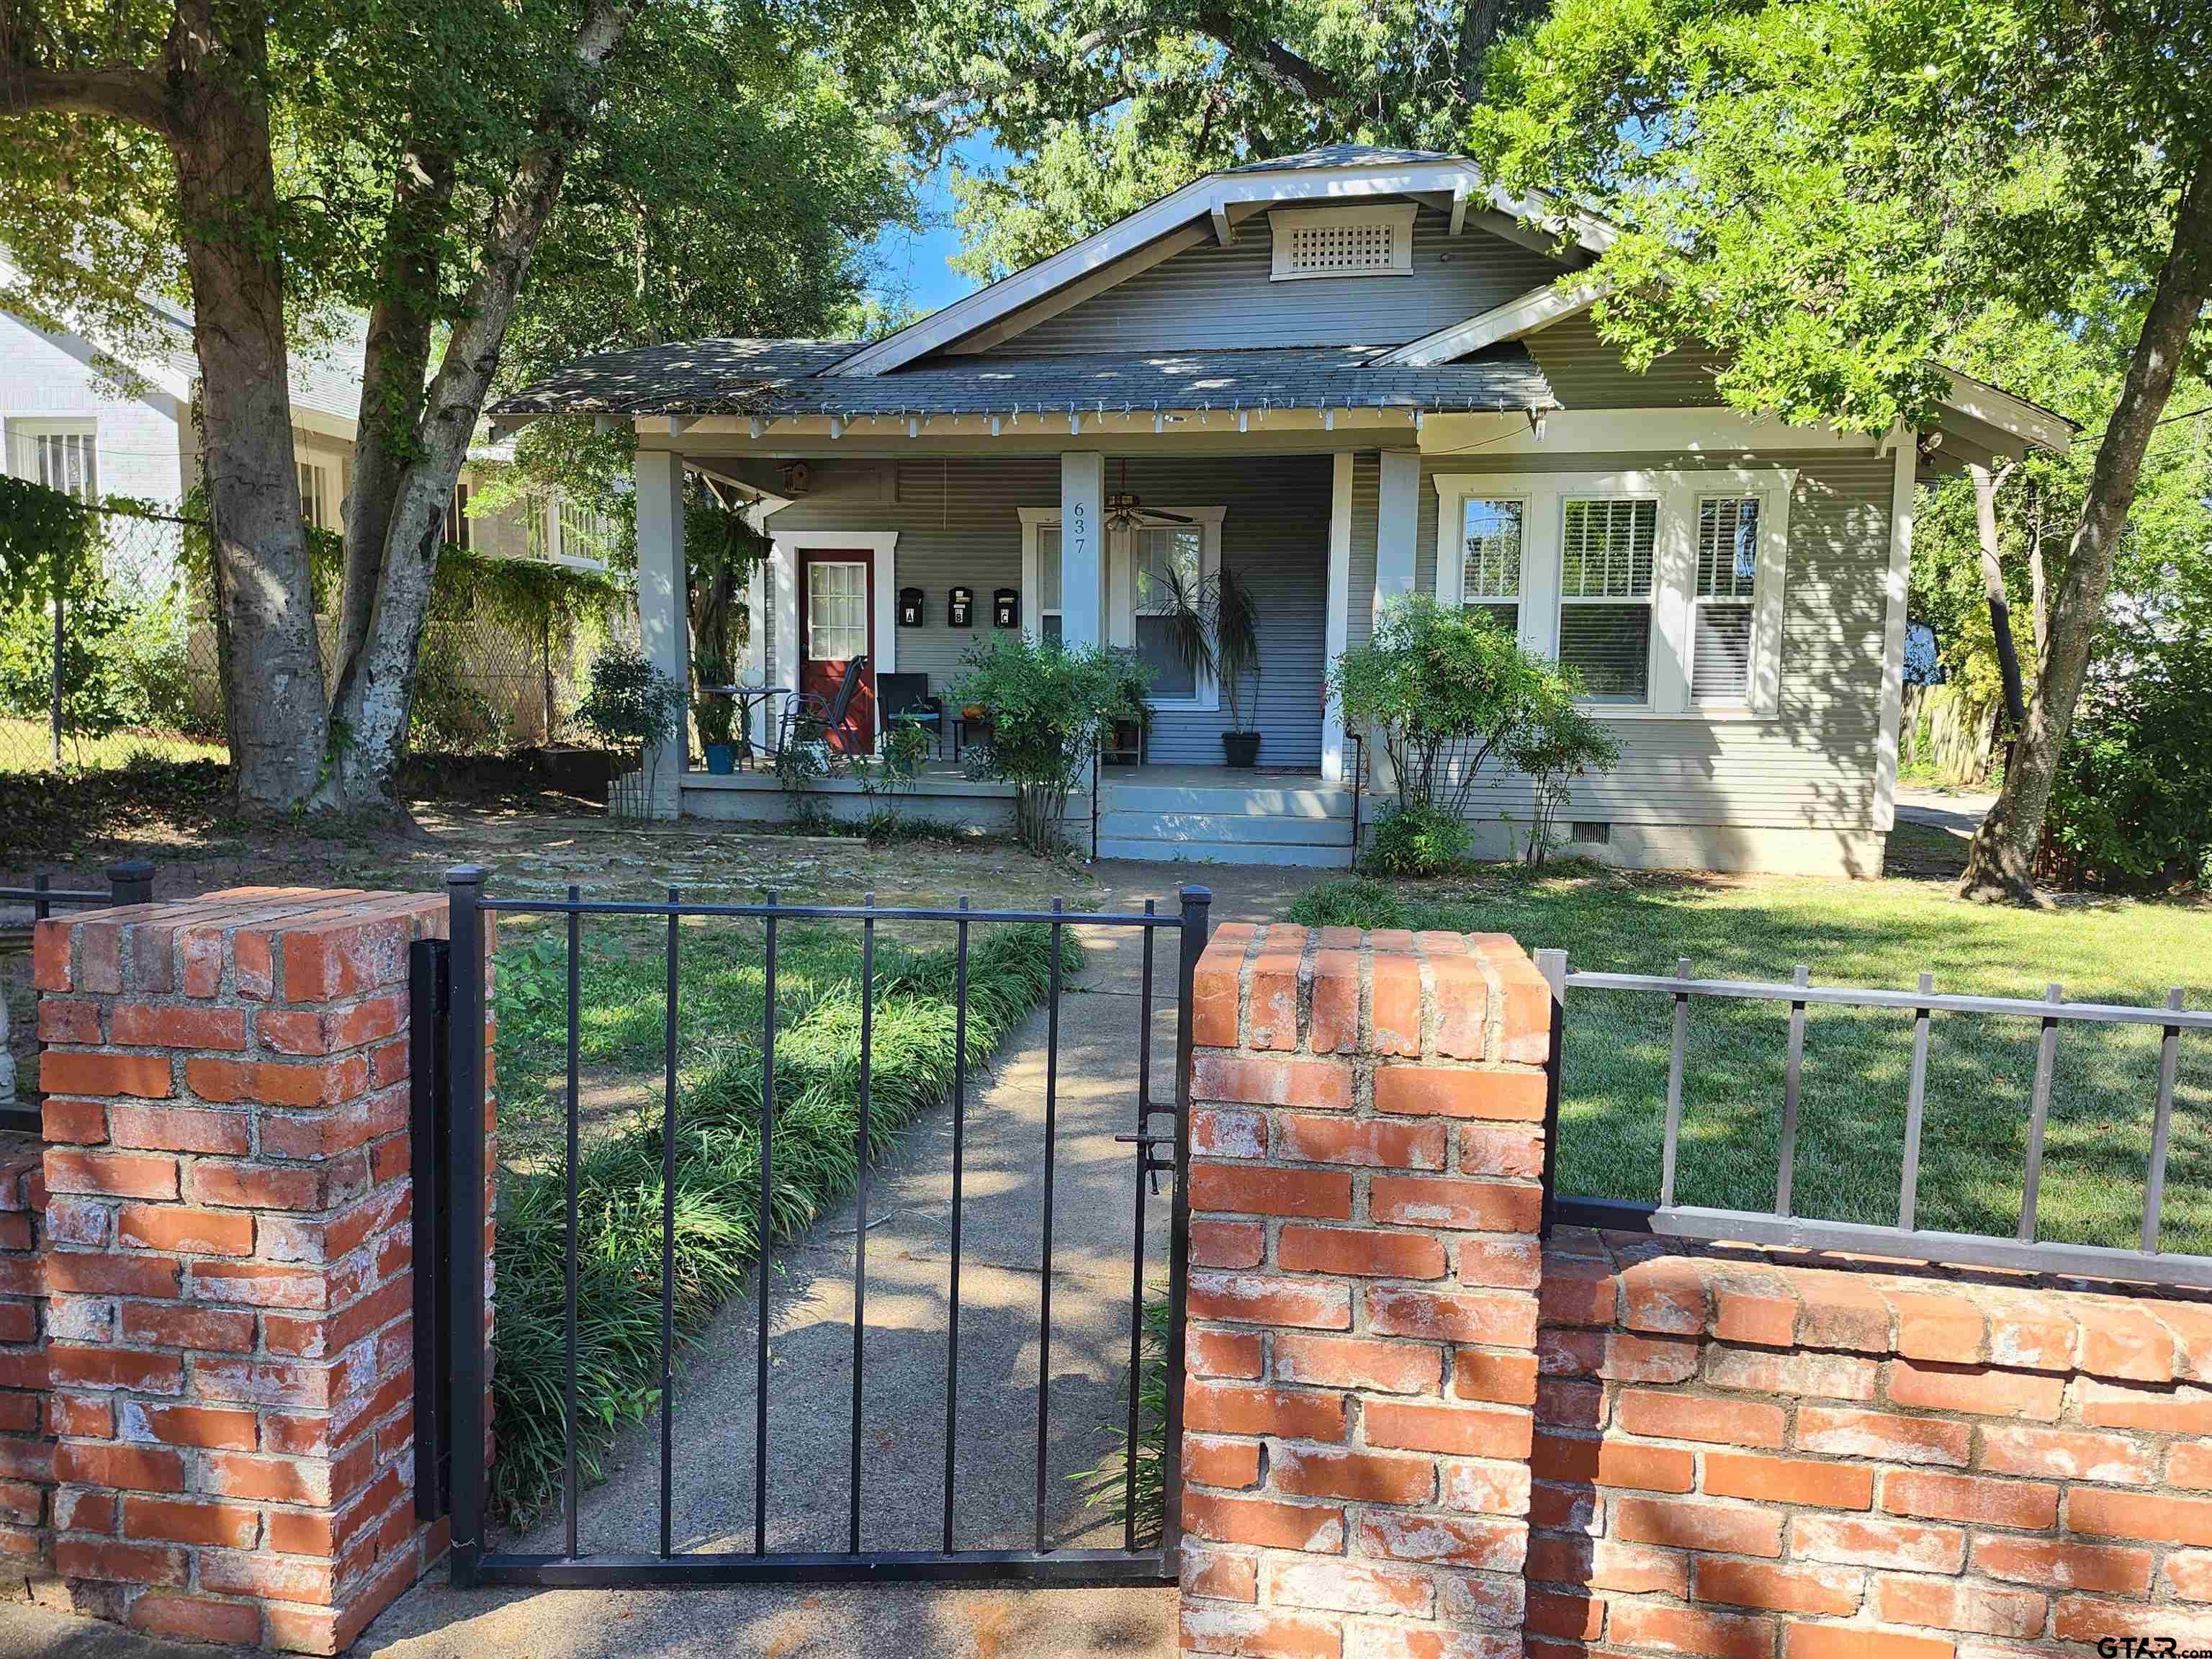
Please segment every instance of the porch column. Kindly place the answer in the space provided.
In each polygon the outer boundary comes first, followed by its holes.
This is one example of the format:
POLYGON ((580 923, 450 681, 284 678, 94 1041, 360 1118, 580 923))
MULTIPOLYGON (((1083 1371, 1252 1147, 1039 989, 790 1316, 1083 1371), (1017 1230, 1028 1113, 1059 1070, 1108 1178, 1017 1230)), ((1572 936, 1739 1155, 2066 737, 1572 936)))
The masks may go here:
POLYGON ((1376 570, 1374 597, 1375 614, 1378 617, 1389 600, 1414 591, 1420 457, 1413 451, 1385 451, 1380 456, 1376 570))
MULTIPOLYGON (((1415 591, 1419 477, 1419 457, 1417 452, 1384 450, 1380 456, 1376 582, 1372 599, 1374 617, 1378 621, 1389 601, 1415 591)), ((1387 753, 1377 744, 1370 763, 1370 785, 1378 795, 1394 793, 1398 783, 1387 753)))
POLYGON ((1062 637, 1069 647, 1104 644, 1106 638, 1103 612, 1103 454, 1094 451, 1062 454, 1061 538, 1062 562, 1062 637))
MULTIPOLYGON (((684 538, 683 468, 680 457, 672 453, 640 450, 635 459, 638 602, 642 652, 647 660, 675 679, 689 693, 689 647, 684 538)), ((673 737, 659 746, 647 759, 654 817, 674 818, 679 811, 681 780, 689 752, 686 725, 680 722, 673 737)))
MULTIPOLYGON (((1327 584, 1324 677, 1347 646, 1352 522, 1352 499, 1354 456, 1348 453, 1334 455, 1327 584)), ((1345 778, 1346 743, 1341 707, 1325 690, 1322 734, 1322 775, 1326 781, 1340 781, 1345 778)))

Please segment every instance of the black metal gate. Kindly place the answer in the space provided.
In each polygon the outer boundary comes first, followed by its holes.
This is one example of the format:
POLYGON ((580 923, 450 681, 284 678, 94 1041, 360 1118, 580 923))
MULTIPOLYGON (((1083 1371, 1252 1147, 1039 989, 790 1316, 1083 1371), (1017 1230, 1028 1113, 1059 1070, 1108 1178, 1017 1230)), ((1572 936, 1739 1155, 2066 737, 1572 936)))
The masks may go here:
POLYGON ((1210 894, 1202 886, 1182 889, 1179 910, 1108 914, 981 909, 849 906, 692 903, 672 887, 665 902, 583 900, 573 886, 564 900, 488 897, 481 866, 449 872, 450 941, 417 949, 415 988, 417 1094, 416 1170, 436 1171, 416 1192, 418 1510, 450 1515, 455 1584, 709 1586, 750 1582, 1012 1579, 1061 1585, 1174 1582, 1179 1553, 1184 1282, 1187 1265, 1191 981, 1207 936, 1210 894), (674 1262, 679 921, 687 918, 754 919, 763 927, 760 1216, 769 1214, 776 1115, 776 955, 779 922, 857 923, 860 936, 857 1229, 854 1237, 848 1547, 837 1552, 790 1553, 768 1548, 775 1494, 769 1484, 769 1291, 765 1224, 758 1267, 751 1549, 683 1550, 673 1547, 674 1262), (580 1540, 577 1390, 580 934, 586 917, 665 919, 666 1029, 663 1058, 659 1547, 656 1553, 590 1553, 580 1540), (567 1235, 564 1547, 556 1553, 507 1553, 485 1547, 485 1139, 480 1114, 452 1108, 484 1097, 484 916, 489 913, 559 915, 567 926, 567 1235), (945 1464, 941 1529, 933 1550, 862 1550, 864 1379, 876 930, 883 923, 943 925, 953 933, 955 1013, 950 1288, 944 1352, 945 1464), (1038 1286, 1034 1547, 1021 1549, 956 1547, 963 1152, 968 1126, 968 975, 971 929, 1006 923, 1050 928, 1038 1286), (1136 1098, 1131 1132, 1113 1137, 1130 1148, 1134 1236, 1131 1265, 1122 1547, 1050 1548, 1048 1534, 1054 1135, 1060 1086, 1062 930, 1077 927, 1135 930, 1142 944, 1136 1098), (1166 1250, 1170 1319, 1166 1335, 1163 1517, 1157 1543, 1139 1542, 1136 1498, 1147 1200, 1170 1180, 1166 1250), (1163 928, 1179 936, 1174 1106, 1152 1104, 1155 939, 1163 928))

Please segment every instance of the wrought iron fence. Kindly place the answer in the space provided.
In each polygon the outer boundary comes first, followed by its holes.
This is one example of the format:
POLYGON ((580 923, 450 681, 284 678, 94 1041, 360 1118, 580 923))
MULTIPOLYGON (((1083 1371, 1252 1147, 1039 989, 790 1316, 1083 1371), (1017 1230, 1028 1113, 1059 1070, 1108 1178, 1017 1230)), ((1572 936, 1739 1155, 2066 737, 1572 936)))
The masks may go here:
POLYGON ((1645 1231, 1690 1239, 1858 1253, 1937 1264, 1995 1267, 2212 1288, 2212 1256, 2162 1249, 2161 1224, 2172 1142, 2181 1032, 2212 1032, 2212 1012, 2186 1010, 2183 988, 2172 988, 2163 1007, 2065 1001, 2055 983, 2043 1000, 1936 993, 1929 973, 1911 991, 1813 985, 1808 966, 1798 964, 1790 983, 1697 979, 1683 957, 1673 976, 1571 970, 1564 951, 1538 950, 1534 960, 1553 988, 1544 1223, 1645 1231), (1938 1014, 2035 1021, 2038 1030, 2018 1223, 2012 1237, 1919 1226, 1930 1046, 1938 1014), (2143 1150, 2143 1202, 2136 1249, 2057 1241, 2039 1237, 2039 1212, 2062 1026, 2159 1027, 2161 1035, 2148 1141, 2143 1150), (1895 1224, 1882 1225, 1801 1215, 1796 1190, 1808 1006, 1891 1011, 1911 1018, 1911 1041, 1895 1224), (1559 1194, 1556 1161, 1570 992, 1625 991, 1673 999, 1659 1180, 1656 1203, 1559 1194), (1771 1211, 1678 1203, 1684 1156, 1685 1073, 1692 1002, 1698 999, 1789 1006, 1771 1211))
POLYGON ((801 905, 689 902, 672 886, 665 902, 586 900, 575 885, 561 899, 487 896, 488 870, 470 865, 448 872, 449 943, 416 953, 412 993, 418 1026, 434 1019, 447 1037, 434 1081, 415 1097, 416 1146, 442 1132, 438 1219, 417 1218, 445 1240, 447 1285, 423 1307, 443 1322, 431 1346, 418 1352, 418 1378, 446 1396, 422 1410, 433 1437, 417 1510, 449 1506, 454 1583, 708 1585, 746 1582, 1020 1579, 1046 1585, 1174 1582, 1178 1558, 1183 1367, 1182 1289, 1188 1269, 1192 981, 1208 935, 1209 890, 1184 887, 1177 912, 1085 913, 947 906, 801 905), (580 1540, 578 1267, 582 926, 587 918, 665 920, 659 1107, 661 1175, 659 1385, 659 1547, 656 1554, 587 1553, 580 1540), (847 1548, 842 1553, 778 1553, 769 1548, 771 1277, 766 1258, 775 1182, 778 927, 793 921, 859 924, 856 1167, 847 1548), (758 1258, 750 1550, 684 1551, 674 1543, 675 1261, 682 922, 688 919, 757 921, 763 925, 758 1258), (565 927, 565 1237, 562 1552, 550 1554, 493 1553, 484 1544, 485 1142, 482 1114, 453 1104, 483 1098, 486 1073, 486 916, 496 914, 559 917, 565 927), (877 928, 885 924, 943 924, 954 929, 950 1276, 944 1389, 945 1437, 940 1548, 863 1552, 863 1445, 877 928), (1050 929, 1044 1081, 1036 1413, 1034 1549, 956 1548, 963 1163, 968 1127, 970 930, 1006 923, 1050 929), (1055 1138, 1060 1085, 1063 933, 1076 927, 1137 931, 1141 941, 1134 1132, 1114 1139, 1131 1147, 1135 1226, 1131 1264, 1122 1549, 1048 1547, 1055 1138), (1162 1473, 1165 1484, 1159 1544, 1140 1548, 1137 1496, 1147 1193, 1164 1174, 1174 1180, 1167 1243, 1170 1306, 1162 1473), (1179 937, 1174 1106, 1152 1103, 1156 938, 1164 929, 1179 937), (1171 1117, 1171 1129, 1155 1131, 1155 1115, 1171 1117))

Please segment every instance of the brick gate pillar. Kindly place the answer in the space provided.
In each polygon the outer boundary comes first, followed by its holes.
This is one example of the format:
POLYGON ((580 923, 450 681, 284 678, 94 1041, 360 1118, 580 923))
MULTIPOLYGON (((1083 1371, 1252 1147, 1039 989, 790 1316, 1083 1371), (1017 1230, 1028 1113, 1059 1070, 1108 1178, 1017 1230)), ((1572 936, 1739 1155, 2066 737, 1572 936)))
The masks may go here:
POLYGON ((1200 1652, 1322 1659, 1519 1659, 1530 1481, 1549 989, 1526 955, 1504 936, 1229 925, 1218 931, 1195 972, 1182 1643, 1200 1652))
POLYGON ((155 1632, 331 1654, 419 1576, 444 1537, 415 1518, 408 967, 410 941, 445 932, 445 902, 434 896, 248 887, 184 903, 128 907, 40 923, 35 942, 49 1205, 46 1263, 55 1475, 52 1560, 79 1608, 155 1632))

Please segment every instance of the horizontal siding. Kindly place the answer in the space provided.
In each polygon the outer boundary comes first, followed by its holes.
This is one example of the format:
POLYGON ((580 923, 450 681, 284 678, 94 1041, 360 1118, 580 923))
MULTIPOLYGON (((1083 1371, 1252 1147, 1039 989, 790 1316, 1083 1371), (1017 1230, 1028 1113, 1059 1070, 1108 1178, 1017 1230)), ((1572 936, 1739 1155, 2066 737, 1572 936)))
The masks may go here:
MULTIPOLYGON (((1893 467, 1883 457, 1820 453, 1763 455, 1762 464, 1799 468, 1790 512, 1778 714, 1771 721, 1617 720, 1609 723, 1622 748, 1621 763, 1607 777, 1585 779, 1573 791, 1567 817, 1642 823, 1866 830, 1873 828, 1893 467)), ((1437 472, 1599 471, 1700 466, 1700 458, 1688 454, 1612 453, 1486 459, 1472 453, 1423 458, 1416 577, 1421 591, 1434 592, 1437 499, 1431 480, 1437 472)), ((1529 811, 1526 781, 1504 777, 1477 787, 1468 814, 1479 822, 1529 811)), ((1354 556, 1352 635, 1362 635, 1374 587, 1371 560, 1364 572, 1354 556)))
POLYGON ((1643 374, 1633 373, 1623 362, 1618 349, 1600 337, 1592 313, 1585 311, 1526 337, 1522 341, 1549 381, 1561 405, 1571 410, 1706 406, 1721 403, 1712 381, 1726 360, 1721 354, 1696 348, 1681 349, 1664 356, 1643 374))
POLYGON ((1423 206, 1415 220, 1411 275, 1278 282, 1272 280, 1273 235, 1265 214, 1246 221, 1227 248, 1209 240, 1143 271, 1000 344, 998 350, 1012 353, 1398 344, 1463 320, 1554 279, 1565 267, 1543 255, 1474 228, 1453 239, 1446 216, 1423 206))
MULTIPOLYGON (((897 584, 925 591, 924 625, 899 629, 896 663, 900 672, 927 672, 933 691, 949 699, 965 651, 989 633, 988 606, 994 588, 1022 586, 1020 507, 1057 505, 1060 484, 1056 458, 885 463, 820 462, 808 495, 769 519, 770 530, 897 530, 897 584), (975 589, 980 627, 955 630, 945 623, 947 591, 956 584, 975 589), (895 466, 895 500, 884 476, 895 466)), ((1264 764, 1308 767, 1318 765, 1331 462, 1327 457, 1131 459, 1128 486, 1149 501, 1225 507, 1222 539, 1224 562, 1251 582, 1260 616, 1261 663, 1256 701, 1264 764)), ((1159 763, 1221 763, 1219 734, 1229 725, 1225 708, 1220 713, 1158 714, 1148 752, 1159 763)), ((1119 464, 1109 462, 1109 489, 1119 488, 1119 464)), ((1035 597, 1024 595, 1025 616, 1035 597)))

